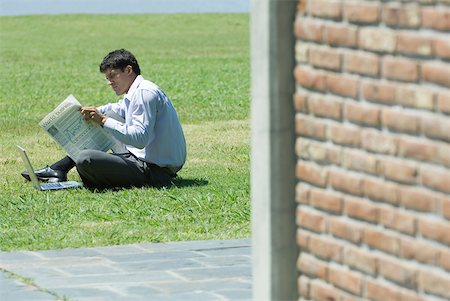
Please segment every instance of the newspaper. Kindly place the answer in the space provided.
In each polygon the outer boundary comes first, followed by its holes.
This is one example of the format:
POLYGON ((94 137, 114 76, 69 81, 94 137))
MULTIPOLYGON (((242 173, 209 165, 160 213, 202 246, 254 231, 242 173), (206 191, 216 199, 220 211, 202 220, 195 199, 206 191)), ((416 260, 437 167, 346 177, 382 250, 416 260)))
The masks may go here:
POLYGON ((77 159, 80 152, 85 149, 94 149, 104 151, 121 149, 122 145, 110 135, 98 124, 94 122, 87 122, 83 117, 80 111, 81 105, 73 95, 69 95, 61 104, 44 118, 39 124, 68 154, 73 160, 77 159))

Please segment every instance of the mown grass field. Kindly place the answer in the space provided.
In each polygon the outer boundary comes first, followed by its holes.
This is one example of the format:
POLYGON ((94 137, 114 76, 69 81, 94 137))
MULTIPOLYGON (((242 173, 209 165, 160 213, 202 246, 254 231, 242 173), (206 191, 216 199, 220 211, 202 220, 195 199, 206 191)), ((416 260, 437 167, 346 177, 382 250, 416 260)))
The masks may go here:
MULTIPOLYGON (((249 165, 249 53, 248 14, 209 14, 195 15, 181 14, 177 15, 80 15, 0 17, 0 88, 0 250, 27 250, 183 240, 240 238, 250 236, 249 165), (98 70, 98 65, 108 51, 125 47, 137 56, 144 77, 157 83, 171 98, 181 119, 188 145, 188 159, 176 182, 176 186, 169 189, 141 188, 95 193, 85 189, 53 192, 37 192, 20 176, 23 166, 15 148, 18 143, 27 149, 35 168, 54 162, 65 154, 37 123, 71 93, 84 105, 98 105, 119 100, 98 70)), ((80 180, 75 170, 68 175, 71 180, 80 180)))

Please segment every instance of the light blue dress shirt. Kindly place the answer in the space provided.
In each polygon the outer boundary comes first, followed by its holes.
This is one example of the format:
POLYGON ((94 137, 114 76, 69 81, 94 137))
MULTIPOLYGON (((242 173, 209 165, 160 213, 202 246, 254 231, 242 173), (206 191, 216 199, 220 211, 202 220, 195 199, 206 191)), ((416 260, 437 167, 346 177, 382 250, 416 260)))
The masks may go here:
POLYGON ((108 111, 112 111, 125 119, 125 124, 112 118, 107 118, 104 127, 111 135, 124 144, 128 151, 132 153, 141 160, 161 166, 170 168, 173 172, 177 172, 182 167, 186 160, 186 144, 184 135, 175 109, 170 100, 162 90, 155 84, 144 79, 140 74, 134 81, 125 97, 117 103, 112 103, 98 107, 98 110, 103 113, 108 111))

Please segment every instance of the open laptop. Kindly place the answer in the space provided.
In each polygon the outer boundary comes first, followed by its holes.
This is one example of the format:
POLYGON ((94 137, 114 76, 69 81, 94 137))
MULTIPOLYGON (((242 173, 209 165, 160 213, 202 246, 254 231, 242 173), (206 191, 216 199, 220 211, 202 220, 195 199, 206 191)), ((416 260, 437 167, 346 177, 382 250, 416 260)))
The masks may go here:
POLYGON ((18 149, 25 166, 25 167, 29 174, 31 182, 34 188, 41 191, 54 190, 73 188, 77 188, 82 187, 81 183, 74 181, 69 181, 50 183, 39 183, 38 179, 34 172, 34 170, 29 159, 25 149, 19 146, 17 146, 18 149))

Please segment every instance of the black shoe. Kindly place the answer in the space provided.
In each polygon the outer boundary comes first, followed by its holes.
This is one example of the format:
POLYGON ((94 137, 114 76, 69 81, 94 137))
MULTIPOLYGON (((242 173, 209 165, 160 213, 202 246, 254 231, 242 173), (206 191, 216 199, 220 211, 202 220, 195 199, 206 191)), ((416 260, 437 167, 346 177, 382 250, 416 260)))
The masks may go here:
MULTIPOLYGON (((67 181, 67 173, 59 170, 55 170, 48 166, 45 167, 41 169, 37 170, 34 171, 34 172, 39 180, 45 182, 56 182, 67 181)), ((29 181, 31 180, 28 171, 25 171, 21 173, 22 176, 29 181)))

